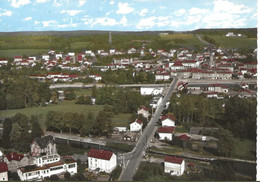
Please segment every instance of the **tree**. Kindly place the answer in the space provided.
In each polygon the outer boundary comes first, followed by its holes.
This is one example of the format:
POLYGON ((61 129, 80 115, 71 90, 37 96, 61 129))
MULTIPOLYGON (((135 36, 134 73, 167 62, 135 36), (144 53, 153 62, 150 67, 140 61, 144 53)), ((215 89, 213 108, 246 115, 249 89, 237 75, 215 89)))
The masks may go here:
POLYGON ((43 131, 39 123, 38 118, 38 117, 32 115, 31 118, 30 122, 31 122, 32 127, 31 132, 31 138, 33 139, 39 137, 39 138, 43 135, 43 131))
POLYGON ((17 149, 15 150, 20 150, 23 146, 21 144, 21 138, 23 133, 22 129, 18 123, 14 123, 12 126, 12 130, 10 134, 10 140, 12 148, 17 149))
POLYGON ((111 115, 109 113, 102 111, 100 111, 96 119, 96 121, 93 127, 95 134, 99 136, 110 136, 110 135, 113 131, 113 127, 112 122, 110 118, 111 118, 111 115))
POLYGON ((97 88, 95 84, 92 88, 91 95, 91 97, 96 97, 97 92, 97 88))
POLYGON ((3 145, 4 148, 10 148, 10 136, 12 129, 12 120, 10 118, 6 118, 3 123, 3 133, 2 137, 3 145))
POLYGON ((65 90, 64 92, 65 100, 74 100, 76 97, 76 95, 74 91, 72 90, 65 90))
POLYGON ((218 143, 217 141, 218 148, 217 150, 218 154, 223 156, 228 157, 232 156, 234 152, 234 145, 233 136, 231 132, 227 130, 223 129, 222 129, 217 133, 218 143))

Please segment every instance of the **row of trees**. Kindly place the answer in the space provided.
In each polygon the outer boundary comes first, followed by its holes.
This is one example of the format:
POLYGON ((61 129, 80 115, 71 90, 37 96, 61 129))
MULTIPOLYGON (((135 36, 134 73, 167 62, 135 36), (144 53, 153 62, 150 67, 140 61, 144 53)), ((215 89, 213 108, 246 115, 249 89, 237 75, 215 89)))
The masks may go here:
POLYGON ((112 119, 111 121, 112 114, 110 113, 110 109, 104 106, 104 110, 100 111, 96 117, 94 117, 93 113, 89 112, 86 118, 83 114, 69 112, 63 113, 64 112, 51 111, 47 113, 46 118, 46 129, 50 131, 61 132, 79 133, 82 136, 90 135, 89 134, 97 136, 107 136, 109 137, 113 130, 112 119))
POLYGON ((4 120, 3 125, 3 133, 2 137, 3 147, 9 149, 7 148, 12 148, 19 151, 24 152, 28 152, 30 148, 30 143, 33 139, 37 137, 41 137, 43 135, 43 131, 38 121, 38 117, 33 115, 30 118, 23 114, 18 113, 12 117, 9 117, 4 120))

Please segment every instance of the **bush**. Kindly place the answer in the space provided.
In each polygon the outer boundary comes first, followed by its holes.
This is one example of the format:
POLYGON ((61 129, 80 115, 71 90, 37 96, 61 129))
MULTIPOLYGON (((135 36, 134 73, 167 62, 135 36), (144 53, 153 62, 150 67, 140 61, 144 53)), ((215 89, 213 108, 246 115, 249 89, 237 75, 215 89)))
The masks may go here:
POLYGON ((51 175, 50 178, 51 181, 58 181, 59 179, 60 178, 56 175, 51 175))
POLYGON ((113 181, 117 181, 121 173, 122 169, 120 166, 117 166, 112 172, 110 175, 110 179, 108 180, 113 181))

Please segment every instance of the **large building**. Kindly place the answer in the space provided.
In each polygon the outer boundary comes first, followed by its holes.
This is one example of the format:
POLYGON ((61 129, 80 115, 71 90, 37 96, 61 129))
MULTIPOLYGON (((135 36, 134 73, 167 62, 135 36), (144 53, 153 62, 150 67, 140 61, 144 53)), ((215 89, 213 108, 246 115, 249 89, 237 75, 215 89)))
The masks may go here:
POLYGON ((70 157, 64 157, 60 158, 56 153, 57 156, 51 156, 53 157, 45 156, 37 158, 36 157, 36 164, 27 166, 21 167, 17 169, 17 173, 20 178, 21 181, 35 181, 42 180, 47 177, 49 177, 52 175, 56 175, 63 174, 67 172, 68 172, 72 175, 76 174, 77 172, 77 162, 70 157), (40 162, 37 161, 38 159, 40 162))
POLYGON ((54 138, 50 135, 48 136, 44 136, 46 137, 40 138, 38 137, 34 139, 31 143, 31 152, 32 156, 39 156, 44 153, 50 155, 55 154, 57 153, 56 149, 56 145, 54 141, 54 138))
POLYGON ((185 170, 185 160, 184 162, 183 158, 174 157, 170 156, 166 156, 164 160, 164 172, 166 173, 170 173, 171 175, 175 175, 179 176, 183 174, 185 170))
POLYGON ((88 154, 88 160, 89 170, 95 170, 99 169, 99 171, 102 171, 108 173, 112 172, 116 167, 117 165, 117 157, 114 153, 110 151, 98 150, 94 149, 90 149, 89 153, 88 154))

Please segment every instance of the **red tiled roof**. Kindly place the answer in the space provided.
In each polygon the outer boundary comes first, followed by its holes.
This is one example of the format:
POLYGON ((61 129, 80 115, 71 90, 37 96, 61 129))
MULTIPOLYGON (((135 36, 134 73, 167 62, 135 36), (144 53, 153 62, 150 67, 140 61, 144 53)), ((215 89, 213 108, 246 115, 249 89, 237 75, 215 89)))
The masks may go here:
POLYGON ((132 122, 132 123, 136 122, 140 124, 144 123, 139 119, 137 119, 132 122))
POLYGON ((173 66, 183 66, 182 62, 175 62, 173 66))
POLYGON ((4 162, 0 162, 0 173, 7 172, 8 171, 8 167, 6 163, 4 162))
POLYGON ((101 150, 94 149, 90 149, 89 153, 88 154, 89 158, 90 157, 106 160, 110 160, 113 154, 113 152, 101 150))
POLYGON ((190 137, 185 134, 178 136, 177 138, 181 140, 186 140, 186 141, 190 139, 190 137))
POLYGON ((15 160, 18 161, 22 160, 24 156, 23 154, 17 154, 16 152, 12 152, 10 153, 5 156, 8 160, 9 161, 15 160))
POLYGON ((158 133, 173 133, 175 128, 176 127, 161 127, 158 129, 158 133))
POLYGON ((165 162, 169 162, 173 163, 180 164, 183 162, 183 158, 174 157, 170 156, 166 156, 164 160, 165 162))
POLYGON ((141 106, 140 109, 142 109, 146 111, 148 111, 148 110, 145 106, 141 106))
POLYGON ((176 117, 172 115, 168 114, 163 116, 162 115, 161 121, 162 121, 168 118, 173 121, 176 121, 176 117))

